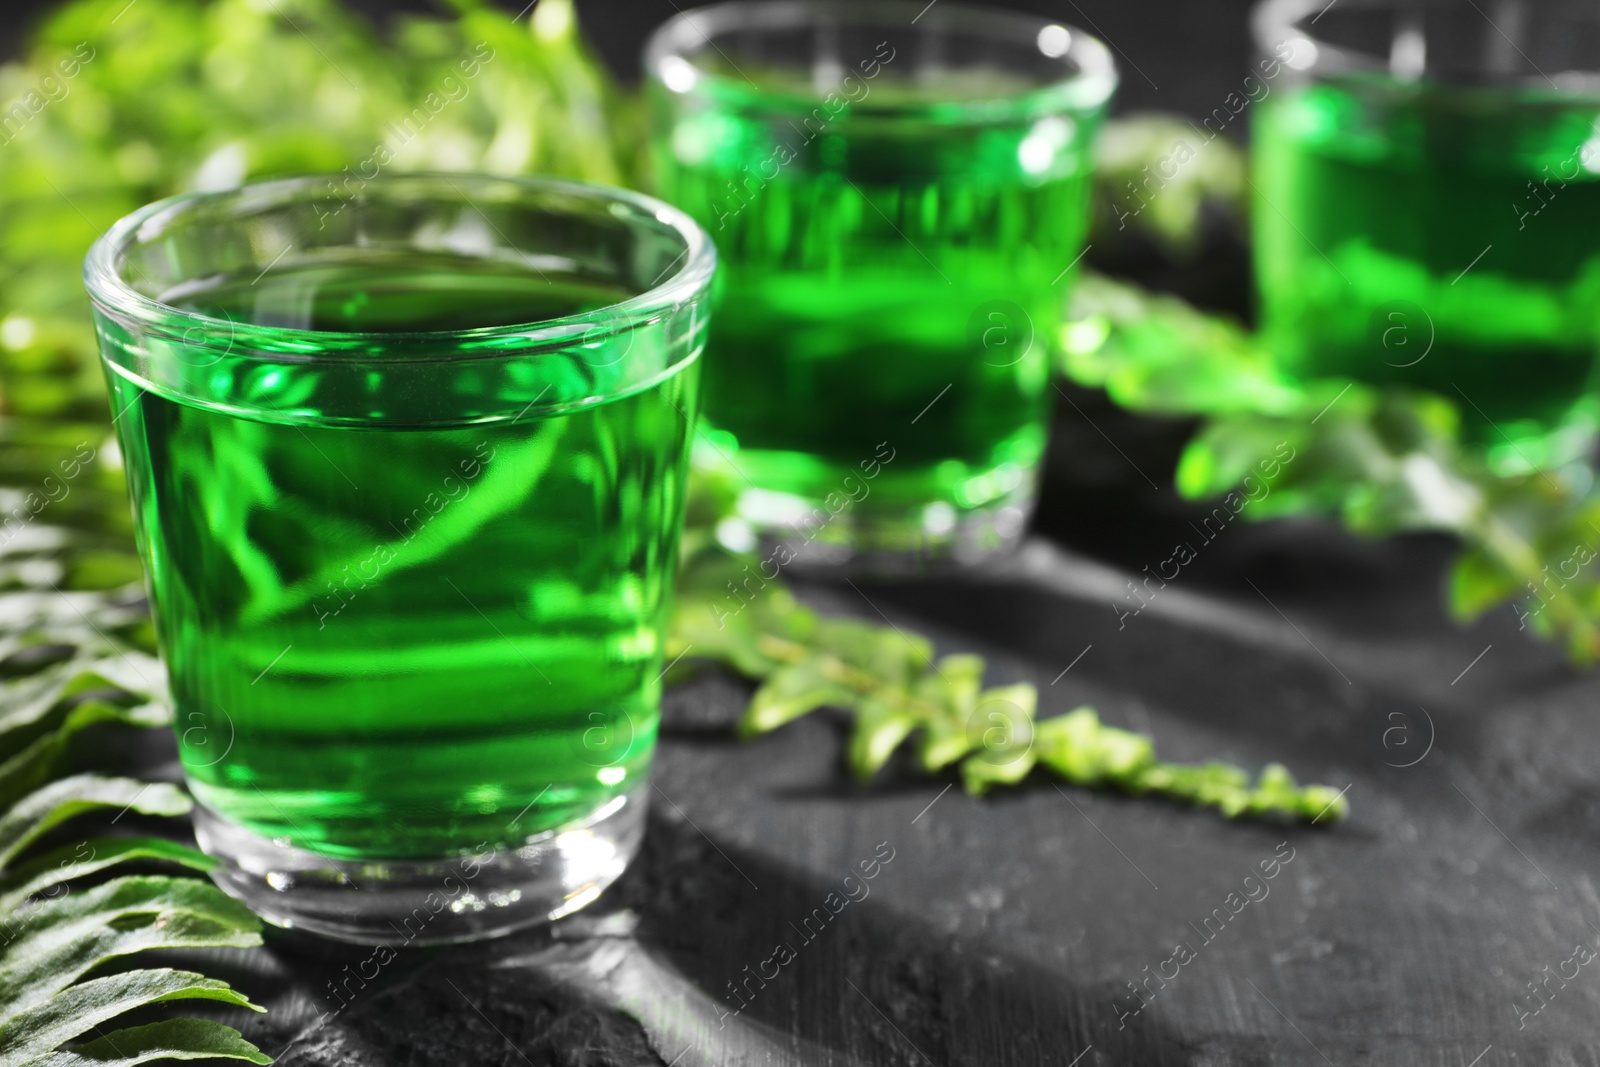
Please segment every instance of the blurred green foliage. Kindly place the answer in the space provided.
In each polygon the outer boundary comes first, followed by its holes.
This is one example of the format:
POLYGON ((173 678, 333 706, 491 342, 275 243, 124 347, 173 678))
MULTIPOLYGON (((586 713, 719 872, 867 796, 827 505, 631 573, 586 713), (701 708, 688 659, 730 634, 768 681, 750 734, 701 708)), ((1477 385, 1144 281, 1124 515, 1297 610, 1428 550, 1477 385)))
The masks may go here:
POLYGON ((1142 235, 1173 263, 1191 263, 1201 251, 1204 212, 1209 207, 1234 226, 1243 227, 1245 218, 1246 163, 1243 155, 1228 138, 1202 133, 1192 122, 1179 116, 1161 113, 1135 113, 1106 124, 1096 145, 1095 197, 1091 242, 1105 247, 1142 235))
POLYGON ((579 39, 571 0, 543 0, 521 19, 472 0, 460 0, 457 18, 404 16, 388 40, 331 0, 74 0, 40 26, 24 61, 0 67, 0 362, 0 413, 104 421, 100 371, 79 272, 88 245, 114 221, 140 205, 174 193, 294 174, 323 173, 368 179, 386 170, 475 170, 502 173, 541 172, 625 185, 635 178, 636 106, 615 89, 579 39))
MULTIPOLYGON (((1283 442, 1296 456, 1244 514, 1255 521, 1287 515, 1325 515, 1366 536, 1384 536, 1405 531, 1444 531, 1462 543, 1448 578, 1449 608, 1463 622, 1511 603, 1523 629, 1563 644, 1572 663, 1588 666, 1600 657, 1600 577, 1590 565, 1600 554, 1600 501, 1592 462, 1578 461, 1555 468, 1507 473, 1492 468, 1484 452, 1461 442, 1459 413, 1454 399, 1400 387, 1376 388, 1346 379, 1299 381, 1283 374, 1260 337, 1224 316, 1204 313, 1180 300, 1086 271, 1075 286, 1057 350, 1061 372, 1080 385, 1103 389, 1118 405, 1135 412, 1202 420, 1177 466, 1176 489, 1196 501, 1233 492, 1283 442)), ((1208 139, 1181 118, 1148 113, 1112 123, 1100 145, 1094 242, 1113 248, 1141 238, 1174 265, 1189 261, 1201 247, 1205 210, 1243 229, 1247 204, 1244 153, 1227 137, 1208 139), (1179 144, 1202 147, 1175 168, 1179 144), (1173 176, 1151 183, 1160 195, 1141 195, 1151 174, 1173 176)))
POLYGON ((1379 389, 1346 379, 1297 382, 1282 376, 1256 336, 1223 317, 1205 314, 1180 301, 1087 272, 1077 283, 1060 341, 1060 367, 1081 385, 1103 388, 1122 407, 1154 415, 1200 417, 1204 420, 1182 455, 1175 475, 1178 492, 1193 499, 1212 499, 1236 490, 1284 445, 1295 459, 1275 466, 1268 491, 1243 512, 1253 520, 1305 513, 1332 516, 1357 533, 1378 537, 1413 530, 1443 531, 1457 536, 1463 545, 1449 576, 1449 608, 1464 622, 1513 601, 1524 629, 1562 642, 1575 664, 1591 665, 1600 654, 1600 579, 1589 565, 1600 552, 1600 497, 1593 492, 1594 471, 1586 461, 1515 475, 1496 474, 1482 453, 1461 443, 1456 405, 1437 395, 1393 387, 1379 389))

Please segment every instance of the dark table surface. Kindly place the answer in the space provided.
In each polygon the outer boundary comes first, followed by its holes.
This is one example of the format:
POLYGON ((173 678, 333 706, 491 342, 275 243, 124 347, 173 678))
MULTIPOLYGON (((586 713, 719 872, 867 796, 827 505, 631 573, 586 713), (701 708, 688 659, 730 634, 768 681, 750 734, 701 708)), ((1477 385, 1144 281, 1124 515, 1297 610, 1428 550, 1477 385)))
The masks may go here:
POLYGON ((842 724, 817 715, 750 744, 733 741, 728 728, 750 691, 746 683, 712 671, 668 694, 647 843, 639 860, 594 906, 553 926, 484 945, 404 953, 380 966, 371 953, 275 935, 236 981, 273 1009, 244 1028, 283 1064, 399 1065, 1072 1064, 1588 1064, 1600 1061, 1600 930, 1597 677, 1583 677, 1519 631, 1509 609, 1464 629, 1444 617, 1440 589, 1451 546, 1438 538, 1359 543, 1326 526, 1293 522, 1231 527, 1140 614, 1121 623, 1112 607, 1129 576, 1170 549, 1187 507, 1129 475, 1128 464, 1156 468, 1174 431, 1088 406, 1060 419, 1038 534, 1015 557, 983 572, 913 584, 799 585, 817 606, 928 633, 942 648, 987 654, 994 682, 1034 681, 1044 716, 1092 703, 1109 721, 1151 733, 1167 759, 1283 760, 1302 777, 1346 788, 1353 816, 1333 828, 1237 822, 1162 802, 1056 787, 1046 779, 977 801, 944 780, 890 772, 873 786, 854 785, 841 769, 842 724), (846 884, 846 875, 876 858, 877 877, 846 884), (835 893, 836 917, 805 923, 835 893))

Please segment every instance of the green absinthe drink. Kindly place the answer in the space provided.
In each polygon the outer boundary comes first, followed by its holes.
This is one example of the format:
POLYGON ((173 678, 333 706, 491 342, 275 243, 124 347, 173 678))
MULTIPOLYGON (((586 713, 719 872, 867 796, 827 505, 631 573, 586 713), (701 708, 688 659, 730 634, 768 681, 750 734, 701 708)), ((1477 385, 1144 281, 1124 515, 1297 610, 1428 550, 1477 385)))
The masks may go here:
POLYGON ((1258 44, 1288 60, 1280 86, 1259 106, 1254 123, 1255 253, 1264 329, 1289 370, 1304 377, 1339 376, 1433 391, 1456 403, 1465 435, 1502 471, 1569 460, 1590 445, 1600 412, 1594 394, 1600 323, 1600 91, 1592 56, 1574 49, 1600 32, 1600 15, 1533 4, 1495 7, 1497 26, 1470 5, 1359 0, 1332 9, 1311 0, 1272 0, 1255 13, 1258 44))
POLYGON ((663 636, 682 511, 713 252, 703 232, 679 212, 641 196, 573 184, 439 175, 381 179, 354 197, 309 178, 165 201, 122 221, 91 252, 87 270, 188 782, 201 806, 201 844, 221 859, 218 880, 272 920, 355 940, 441 941, 490 933, 581 907, 619 873, 638 845, 663 672, 663 636), (417 908, 430 892, 450 906, 417 908))
POLYGON ((805 1, 782 4, 732 3, 689 12, 660 29, 646 51, 653 159, 659 193, 700 221, 717 243, 722 266, 706 358, 703 427, 694 462, 726 477, 745 521, 787 547, 773 562, 903 569, 942 559, 969 560, 1003 548, 1019 536, 1029 511, 1050 408, 1049 346, 1085 235, 1091 142, 1116 79, 1105 48, 1085 34, 1045 20, 952 4, 805 1))

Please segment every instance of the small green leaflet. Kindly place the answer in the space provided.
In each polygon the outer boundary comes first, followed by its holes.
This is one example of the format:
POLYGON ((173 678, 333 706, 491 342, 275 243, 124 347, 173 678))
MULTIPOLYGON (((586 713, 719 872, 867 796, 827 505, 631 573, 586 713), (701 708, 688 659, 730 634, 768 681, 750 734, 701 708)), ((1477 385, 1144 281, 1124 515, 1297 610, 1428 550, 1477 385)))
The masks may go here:
POLYGON ((84 774, 56 781, 28 795, 0 817, 0 870, 33 841, 60 824, 98 809, 129 810, 151 816, 177 816, 187 814, 192 806, 189 798, 178 787, 165 783, 148 783, 126 778, 107 778, 84 774))
POLYGON ((118 1030, 106 1036, 54 1054, 37 1061, 39 1067, 128 1067, 153 1061, 227 1058, 263 1065, 273 1061, 230 1027, 208 1020, 189 1018, 174 1018, 151 1024, 118 1030))
POLYGON ((0 878, 0 916, 12 914, 30 897, 47 891, 63 883, 86 877, 120 864, 135 861, 158 861, 205 873, 215 866, 214 860, 195 849, 163 838, 127 837, 89 839, 44 853, 20 865, 0 878))
POLYGON ((7 950, 0 960, 0 983, 8 1013, 24 1012, 56 996, 94 968, 110 960, 149 950, 185 948, 252 947, 261 943, 254 917, 242 904, 219 892, 209 882, 191 877, 127 876, 33 904, 7 917, 7 950))
POLYGON ((55 728, 37 739, 0 765, 0 805, 15 803, 24 794, 47 781, 65 756, 74 738, 82 731, 95 724, 110 722, 139 727, 163 726, 171 722, 167 705, 146 703, 128 707, 107 699, 89 699, 79 703, 66 703, 55 728))
MULTIPOLYGON (((165 1058, 235 1058, 263 1064, 270 1060, 231 1028, 205 1020, 175 1019, 106 1034, 101 1024, 136 1006, 197 997, 250 1007, 227 983, 184 972, 139 970, 82 981, 103 964, 150 950, 251 947, 260 943, 259 922, 248 910, 203 879, 129 875, 81 888, 79 880, 135 862, 152 861, 204 871, 212 862, 192 848, 160 838, 94 837, 15 862, 45 835, 93 815, 183 816, 192 806, 186 794, 169 784, 83 774, 53 780, 78 734, 90 724, 155 727, 171 721, 167 706, 149 681, 163 678, 159 664, 95 634, 78 648, 62 633, 33 631, 24 642, 0 634, 0 743, 16 753, 0 768, 0 931, 0 1062, 6 1065, 136 1063, 165 1058), (71 1049, 58 1049, 62 1042, 90 1035, 96 1039, 71 1049)), ((20 594, 0 592, 0 618, 6 603, 20 594)))
MULTIPOLYGON (((0 1007, 0 1062, 30 1065, 54 1051, 59 1044, 94 1030, 133 1008, 185 999, 202 999, 263 1011, 224 982, 191 972, 169 969, 131 971, 76 984, 44 1003, 17 1013, 0 1007)), ((113 1041, 119 1032, 108 1035, 113 1041)))

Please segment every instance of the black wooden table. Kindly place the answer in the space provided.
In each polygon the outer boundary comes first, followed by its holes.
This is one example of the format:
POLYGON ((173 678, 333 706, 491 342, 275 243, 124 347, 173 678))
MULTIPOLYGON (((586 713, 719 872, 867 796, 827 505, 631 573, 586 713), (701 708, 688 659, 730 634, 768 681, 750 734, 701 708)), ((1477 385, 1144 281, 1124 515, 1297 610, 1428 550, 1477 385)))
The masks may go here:
POLYGON ((244 1028, 285 1065, 802 1065, 1403 1064, 1588 1064, 1600 1061, 1600 771, 1600 676, 1584 677, 1520 632, 1509 609, 1464 629, 1444 617, 1440 589, 1450 545, 1427 537, 1364 545, 1315 523, 1231 527, 1135 618, 1114 611, 1129 576, 1166 555, 1186 508, 1123 471, 1095 434, 1122 440, 1129 464, 1153 463, 1163 432, 1090 408, 1062 420, 1039 535, 1014 558, 983 573, 916 584, 800 585, 815 605, 928 633, 942 648, 989 655, 993 682, 1035 682, 1044 716, 1092 703, 1108 721, 1151 733, 1166 759, 1285 762, 1301 777, 1347 789, 1353 817, 1333 828, 1241 823, 1159 802, 1056 787, 1046 780, 974 801, 947 781, 896 774, 862 787, 842 773, 840 724, 817 715, 750 744, 729 734, 749 687, 713 672, 668 694, 646 850, 628 874, 589 909, 552 927, 493 943, 374 959, 372 953, 277 936, 236 981, 273 1009, 244 1028))

